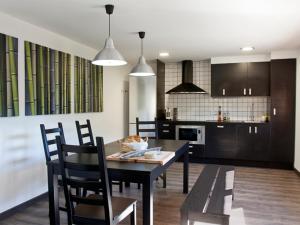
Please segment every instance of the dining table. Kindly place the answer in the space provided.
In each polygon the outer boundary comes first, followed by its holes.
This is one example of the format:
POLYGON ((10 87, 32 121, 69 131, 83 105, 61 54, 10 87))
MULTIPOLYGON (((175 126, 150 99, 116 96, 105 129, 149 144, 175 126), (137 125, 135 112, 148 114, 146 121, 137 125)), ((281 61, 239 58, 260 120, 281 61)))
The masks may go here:
MULTIPOLYGON (((153 225, 153 184, 158 177, 168 169, 172 164, 180 159, 183 161, 183 192, 184 194, 188 193, 189 179, 189 145, 188 141, 180 140, 152 139, 149 139, 148 144, 148 148, 161 147, 161 151, 170 151, 175 153, 174 157, 170 158, 164 165, 159 164, 119 161, 107 161, 107 169, 110 180, 121 181, 127 183, 138 183, 142 184, 142 206, 143 204, 142 217, 143 225, 153 225)), ((59 206, 59 185, 58 178, 61 173, 58 159, 56 159, 51 161, 47 164, 48 178, 49 211, 50 225, 60 225, 59 206)), ((98 165, 98 160, 96 154, 89 156, 86 154, 73 154, 66 157, 67 162, 80 163, 90 165, 98 165)), ((105 145, 105 152, 106 156, 116 153, 121 151, 122 147, 120 140, 110 143, 105 145)))

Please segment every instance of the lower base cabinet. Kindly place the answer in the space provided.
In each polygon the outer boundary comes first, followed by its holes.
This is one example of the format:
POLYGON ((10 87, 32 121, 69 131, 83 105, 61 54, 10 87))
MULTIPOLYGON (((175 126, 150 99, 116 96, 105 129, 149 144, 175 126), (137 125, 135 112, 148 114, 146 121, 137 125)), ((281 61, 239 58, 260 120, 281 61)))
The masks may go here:
POLYGON ((223 123, 221 124, 214 123, 206 125, 205 130, 205 134, 206 138, 205 143, 206 143, 204 157, 207 158, 214 158, 231 159, 235 159, 237 154, 237 145, 236 124, 227 124, 223 123))
POLYGON ((257 123, 249 124, 242 124, 209 124, 206 128, 206 143, 204 156, 205 158, 226 159, 239 160, 262 161, 269 161, 270 157, 269 145, 270 135, 270 124, 261 124, 257 123))
MULTIPOLYGON (((257 163, 268 167, 281 168, 287 168, 289 169, 293 167, 293 149, 291 146, 291 137, 286 135, 280 130, 278 130, 279 125, 275 120, 269 123, 205 123, 205 145, 189 145, 189 157, 191 162, 212 163, 224 163, 240 165, 254 165, 257 163), (274 138, 276 133, 280 133, 282 136, 276 135, 277 139, 274 138), (286 144, 282 148, 282 143, 290 143, 290 145, 286 144)), ((158 137, 161 139, 171 139, 175 140, 175 124, 168 122, 160 122, 158 125, 158 137)))
POLYGON ((269 161, 270 157, 269 141, 270 139, 270 124, 242 124, 237 126, 238 153, 236 157, 237 159, 246 160, 265 161, 269 161))
POLYGON ((204 157, 205 146, 203 145, 197 145, 189 144, 189 158, 193 160, 193 159, 198 160, 196 159, 200 159, 204 157))

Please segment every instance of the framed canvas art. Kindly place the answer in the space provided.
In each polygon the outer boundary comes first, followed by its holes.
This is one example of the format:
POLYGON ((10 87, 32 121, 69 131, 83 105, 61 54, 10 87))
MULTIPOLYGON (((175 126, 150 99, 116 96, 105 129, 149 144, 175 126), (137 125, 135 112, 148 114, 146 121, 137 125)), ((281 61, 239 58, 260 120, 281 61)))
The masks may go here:
POLYGON ((66 114, 71 112, 71 55, 63 52, 46 47, 26 41, 25 42, 25 115, 37 115, 60 114, 66 114))

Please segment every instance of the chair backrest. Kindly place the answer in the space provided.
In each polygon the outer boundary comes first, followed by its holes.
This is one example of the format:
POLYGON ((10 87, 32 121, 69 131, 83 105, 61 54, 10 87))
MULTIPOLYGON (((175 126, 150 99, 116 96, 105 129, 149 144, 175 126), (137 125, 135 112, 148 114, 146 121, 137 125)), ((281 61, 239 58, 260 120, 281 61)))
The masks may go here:
POLYGON ((103 206, 105 214, 105 224, 111 224, 113 219, 111 200, 110 189, 106 164, 103 139, 102 137, 96 137, 97 146, 84 146, 86 145, 79 146, 62 144, 61 139, 58 135, 56 138, 58 147, 58 152, 61 172, 68 215, 69 223, 70 224, 76 223, 76 221, 81 221, 81 223, 86 224, 92 223, 86 218, 81 217, 78 215, 74 215, 74 206, 78 204, 93 205, 103 206), (89 164, 83 161, 84 159, 80 162, 68 162, 67 157, 68 153, 84 154, 83 158, 91 159, 92 155, 88 155, 97 153, 98 164, 89 164), (99 193, 98 197, 93 198, 84 196, 74 190, 79 189, 77 188, 99 193))
POLYGON ((56 156, 58 155, 55 136, 59 135, 61 138, 62 143, 66 144, 65 143, 65 140, 63 128, 62 123, 59 122, 57 128, 54 128, 46 129, 44 124, 40 124, 40 128, 42 137, 44 150, 45 154, 46 161, 48 162, 52 160, 51 158, 52 156, 56 156), (54 149, 50 149, 53 148, 50 146, 54 146, 55 144, 55 148, 54 149), (53 136, 51 140, 49 136, 53 136))
POLYGON ((78 136, 79 144, 82 145, 86 145, 95 146, 93 135, 91 127, 90 120, 85 120, 88 122, 85 124, 80 124, 79 121, 75 121, 78 136), (83 140, 85 139, 89 139, 87 141, 83 140), (85 130, 87 131, 84 131, 85 130))
POLYGON ((144 136, 148 136, 150 138, 157 139, 158 137, 157 124, 157 120, 155 117, 154 121, 140 121, 138 117, 136 119, 136 131, 137 135, 144 137, 144 136))

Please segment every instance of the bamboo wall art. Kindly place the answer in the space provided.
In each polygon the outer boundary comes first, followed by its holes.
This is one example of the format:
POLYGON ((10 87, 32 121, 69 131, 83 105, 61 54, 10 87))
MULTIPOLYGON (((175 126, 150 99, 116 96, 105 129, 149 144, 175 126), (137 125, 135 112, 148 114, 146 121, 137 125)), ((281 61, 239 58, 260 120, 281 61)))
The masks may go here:
POLYGON ((71 58, 70 54, 55 50, 26 41, 24 42, 25 47, 25 115, 36 115, 59 114, 66 114, 71 112, 71 62, 71 58))
POLYGON ((18 39, 4 34, 0 34, 0 117, 4 117, 17 116, 19 115, 19 108, 18 85, 18 39))
POLYGON ((75 56, 74 59, 74 75, 75 87, 74 91, 75 97, 74 101, 75 103, 75 113, 94 112, 103 112, 103 68, 99 66, 93 65, 90 60, 89 60, 75 56))

